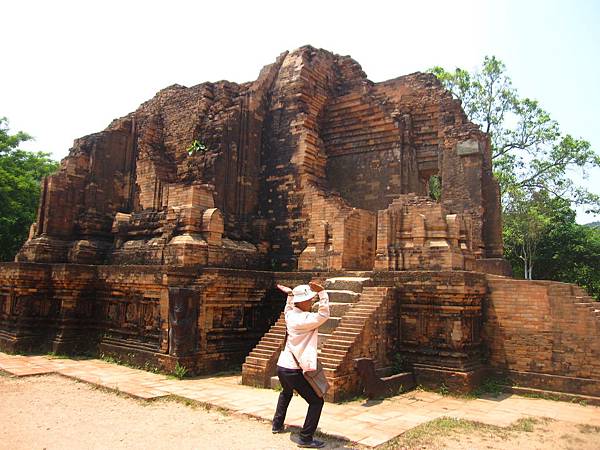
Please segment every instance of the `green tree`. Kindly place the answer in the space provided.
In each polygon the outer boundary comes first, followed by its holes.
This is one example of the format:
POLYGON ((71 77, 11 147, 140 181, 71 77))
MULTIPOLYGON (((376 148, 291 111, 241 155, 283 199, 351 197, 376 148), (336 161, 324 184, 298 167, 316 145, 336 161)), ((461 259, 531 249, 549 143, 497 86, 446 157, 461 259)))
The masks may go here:
POLYGON ((600 229, 576 224, 576 214, 567 200, 552 196, 545 192, 540 192, 529 199, 525 199, 521 202, 513 202, 505 215, 504 237, 505 241, 505 253, 513 268, 515 275, 530 279, 548 279, 578 284, 586 288, 590 294, 600 300, 600 229))
POLYGON ((44 176, 49 175, 57 169, 58 163, 49 158, 49 154, 41 152, 29 152, 18 148, 21 143, 33 139, 30 135, 19 131, 14 135, 9 134, 8 121, 5 117, 0 117, 0 261, 12 260, 16 253, 27 237, 29 228, 36 216, 40 192, 40 182, 44 176))
POLYGON ((527 278, 549 278, 561 281, 579 283, 598 296, 599 282, 597 233, 576 224, 571 205, 586 205, 589 212, 600 213, 600 197, 575 184, 569 176, 570 169, 580 168, 584 173, 586 169, 600 166, 600 158, 586 141, 561 132, 559 125, 535 100, 519 96, 506 72, 506 66, 494 56, 485 58, 480 69, 471 72, 458 68, 451 72, 437 66, 430 70, 455 97, 460 100, 467 117, 491 137, 493 170, 502 190, 505 255, 512 265, 515 275, 527 278))
POLYGON ((600 300, 600 229, 583 225, 576 224, 576 214, 567 202, 560 199, 553 199, 551 206, 551 213, 549 218, 551 223, 537 249, 536 277, 574 283, 584 287, 591 295, 600 300))
POLYGON ((513 273, 527 279, 533 279, 533 271, 538 255, 538 249, 551 223, 545 196, 536 195, 532 198, 524 198, 514 199, 504 212, 504 228, 505 254, 513 267, 513 273))
POLYGON ((587 141, 562 133, 558 124, 535 100, 520 97, 507 74, 505 65, 493 56, 484 58, 481 68, 471 73, 459 68, 451 72, 437 66, 430 70, 461 103, 469 120, 477 124, 491 137, 494 172, 500 183, 504 204, 508 205, 513 200, 518 201, 524 196, 523 192, 547 191, 558 197, 568 199, 577 205, 587 205, 592 212, 600 212, 600 197, 575 184, 569 176, 569 170, 575 168, 588 169, 594 166, 600 167, 600 156, 595 153, 587 141))

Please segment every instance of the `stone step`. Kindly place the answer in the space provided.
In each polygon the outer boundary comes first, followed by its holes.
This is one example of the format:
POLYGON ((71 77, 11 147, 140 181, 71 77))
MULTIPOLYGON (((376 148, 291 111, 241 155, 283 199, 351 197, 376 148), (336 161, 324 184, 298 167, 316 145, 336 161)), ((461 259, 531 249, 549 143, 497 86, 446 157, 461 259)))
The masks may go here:
POLYGON ((343 330, 339 330, 338 328, 335 333, 336 337, 344 337, 353 338, 359 335, 360 333, 357 331, 353 331, 347 330, 349 331, 343 330))
POLYGON ((361 297, 360 305, 362 306, 369 307, 375 307, 379 306, 381 302, 379 298, 374 298, 364 297, 364 293, 361 297))
POLYGON ((345 327, 347 326, 351 328, 360 328, 360 329, 364 328, 365 324, 368 319, 369 318, 353 317, 344 317, 342 323, 339 325, 345 327))
POLYGON ((269 360, 268 358, 264 358, 256 356, 252 356, 253 354, 252 352, 246 357, 245 362, 247 364, 251 364, 256 366, 265 367, 266 367, 269 360))
POLYGON ((344 349, 333 348, 329 346, 325 346, 328 348, 320 350, 320 355, 324 355, 325 354, 330 355, 334 355, 345 356, 347 353, 347 349, 348 348, 344 349))
POLYGON ((361 295, 359 293, 349 290, 337 290, 327 289, 328 294, 330 303, 341 303, 345 304, 352 303, 350 304, 357 303, 360 299, 361 295))
POLYGON ((365 300, 363 298, 363 301, 359 302, 355 307, 357 311, 361 309, 372 310, 376 309, 380 306, 380 302, 371 301, 365 300))
POLYGON ((325 352, 329 349, 332 348, 340 350, 348 349, 352 346, 354 342, 354 338, 347 338, 349 339, 343 338, 333 337, 327 341, 320 350, 325 352))
POLYGON ((280 348, 282 343, 283 343, 283 339, 276 343, 274 342, 266 342, 262 340, 257 344, 255 348, 265 349, 266 350, 271 350, 280 348))
POLYGON ((271 327, 271 329, 269 331, 270 334, 275 334, 284 333, 285 335, 286 327, 285 325, 284 325, 278 325, 271 327))
MULTIPOLYGON (((329 306, 330 308, 330 317, 341 317, 345 315, 351 308, 351 307, 355 305, 354 303, 346 303, 330 302, 329 306)), ((318 312, 319 307, 318 302, 314 302, 312 309, 312 312, 318 312)))
POLYGON ((328 290, 333 290, 352 291, 356 293, 362 292, 362 288, 372 282, 371 278, 365 277, 334 277, 326 280, 324 287, 328 290))
POLYGON ((336 340, 335 338, 331 338, 333 339, 328 340, 321 350, 322 351, 336 350, 337 351, 345 351, 349 348, 348 347, 352 341, 344 341, 336 340))
POLYGON ((261 359, 266 358, 270 358, 274 353, 275 352, 270 352, 253 349, 251 352, 248 356, 261 359))
POLYGON ((350 327, 340 326, 336 331, 335 335, 338 336, 349 336, 351 335, 355 336, 360 334, 363 328, 354 328, 350 327))
POLYGON ((373 312, 376 311, 377 307, 369 307, 361 305, 358 305, 355 307, 344 316, 347 317, 370 317, 373 312))
POLYGON ((331 334, 338 326, 342 318, 338 317, 332 317, 330 316, 328 320, 322 325, 319 328, 319 333, 327 334, 331 334))
MULTIPOLYGON (((337 363, 323 362, 322 364, 324 369, 328 369, 333 372, 338 366, 338 364, 337 363)), ((327 370, 326 372, 326 377, 327 375, 327 370)))
POLYGON ((331 316, 340 317, 344 316, 349 310, 353 307, 354 303, 331 302, 330 302, 330 312, 331 316))
POLYGON ((368 309, 360 308, 362 309, 358 309, 355 311, 348 311, 348 313, 344 315, 344 318, 349 319, 358 319, 365 320, 372 316, 373 315, 373 311, 376 311, 376 309, 368 309))
POLYGON ((358 331, 360 331, 359 332, 363 330, 364 326, 364 324, 356 324, 344 322, 343 324, 339 326, 338 330, 358 331))
POLYGON ((324 368, 337 368, 341 365, 342 361, 342 359, 336 359, 320 358, 321 364, 322 364, 324 368))
POLYGON ((284 337, 276 337, 272 335, 268 334, 269 335, 265 335, 261 340, 261 344, 262 343, 270 345, 272 344, 274 345, 278 345, 283 341, 284 337))
POLYGON ((318 335, 318 337, 317 346, 319 350, 323 345, 324 343, 328 341, 328 339, 333 335, 324 333, 319 332, 318 335))
POLYGON ((264 354, 271 354, 274 352, 279 350, 279 346, 275 347, 266 347, 259 345, 258 345, 251 351, 264 354))
POLYGON ((359 319, 363 320, 368 318, 372 315, 372 311, 368 311, 362 310, 357 311, 351 310, 347 314, 343 315, 344 319, 351 319, 349 318, 359 319))

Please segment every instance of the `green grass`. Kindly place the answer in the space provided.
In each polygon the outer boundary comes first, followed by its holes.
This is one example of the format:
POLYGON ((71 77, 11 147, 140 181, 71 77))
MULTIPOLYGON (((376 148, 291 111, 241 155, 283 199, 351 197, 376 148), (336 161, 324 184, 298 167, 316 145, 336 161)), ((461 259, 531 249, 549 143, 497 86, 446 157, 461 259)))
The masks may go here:
POLYGON ((440 395, 445 396, 446 396, 450 395, 450 391, 448 387, 443 383, 442 383, 438 389, 437 391, 440 395))
POLYGON ((545 419, 529 417, 525 418, 520 419, 510 426, 508 430, 512 431, 523 432, 533 432, 536 424, 542 423, 551 419, 545 419))
POLYGON ((441 444, 447 437, 453 433, 461 433, 465 434, 478 433, 483 433, 501 438, 502 439, 507 439, 516 433, 533 432, 537 424, 545 423, 551 420, 543 418, 524 418, 517 421, 510 426, 505 428, 497 426, 489 425, 478 422, 452 418, 448 417, 443 417, 428 422, 409 430, 401 436, 388 442, 378 449, 389 450, 400 448, 419 448, 422 446, 441 444))
POLYGON ((360 394, 340 401, 339 404, 344 404, 352 402, 364 402, 368 400, 366 396, 364 394, 360 394))
POLYGON ((528 398, 537 399, 568 402, 581 405, 582 406, 587 406, 588 402, 584 399, 578 398, 574 396, 565 395, 548 393, 540 393, 530 392, 532 393, 524 392, 517 392, 518 395, 528 398))
POLYGON ((392 449, 405 447, 414 448, 434 442, 439 438, 447 435, 452 432, 474 432, 478 430, 488 430, 491 426, 475 422, 445 417, 442 417, 413 428, 409 430, 401 436, 389 442, 382 447, 385 449, 392 449))
POLYGON ((119 358, 116 358, 111 355, 106 354, 102 353, 97 357, 107 363, 120 365, 131 368, 136 369, 144 370, 149 372, 158 373, 165 375, 172 375, 165 372, 161 372, 157 367, 153 366, 150 362, 146 362, 142 365, 133 364, 119 358))
POLYGON ((476 397, 480 397, 486 395, 491 395, 497 397, 503 393, 505 386, 510 386, 511 384, 509 380, 497 378, 486 378, 482 383, 482 384, 472 391, 469 395, 476 397))
POLYGON ((536 399, 540 399, 556 401, 561 401, 561 397, 559 395, 553 394, 539 393, 520 392, 518 395, 529 398, 536 399))
POLYGON ((429 388, 419 384, 414 390, 417 391, 422 391, 433 392, 445 396, 464 399, 472 399, 490 395, 497 397, 504 392, 504 387, 511 384, 508 380, 494 378, 490 378, 483 381, 481 385, 469 393, 459 393, 453 392, 443 383, 437 388, 429 388))
POLYGON ((184 378, 188 372, 188 370, 185 366, 181 365, 177 362, 172 374, 175 378, 180 379, 180 380, 184 378))
POLYGON ((47 355, 48 356, 53 359, 73 359, 73 357, 65 354, 61 354, 51 351, 52 352, 48 352, 47 355))

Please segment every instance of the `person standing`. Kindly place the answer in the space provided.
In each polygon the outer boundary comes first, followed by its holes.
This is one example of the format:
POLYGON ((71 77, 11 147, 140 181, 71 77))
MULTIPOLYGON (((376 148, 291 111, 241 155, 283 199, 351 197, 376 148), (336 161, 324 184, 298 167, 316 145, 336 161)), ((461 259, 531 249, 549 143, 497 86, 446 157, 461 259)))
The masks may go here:
POLYGON ((317 370, 317 350, 318 328, 328 320, 330 316, 328 294, 322 286, 314 282, 308 284, 296 286, 293 290, 280 284, 276 286, 287 294, 287 303, 284 311, 287 333, 285 346, 280 355, 277 364, 277 374, 282 387, 272 424, 272 433, 279 433, 283 431, 286 412, 295 390, 309 405, 305 421, 300 436, 299 447, 306 448, 320 448, 324 446, 324 442, 314 439, 314 434, 317 428, 324 402, 323 398, 319 397, 304 377, 303 371, 317 370), (318 296, 319 302, 319 307, 316 313, 311 312, 313 302, 318 296))

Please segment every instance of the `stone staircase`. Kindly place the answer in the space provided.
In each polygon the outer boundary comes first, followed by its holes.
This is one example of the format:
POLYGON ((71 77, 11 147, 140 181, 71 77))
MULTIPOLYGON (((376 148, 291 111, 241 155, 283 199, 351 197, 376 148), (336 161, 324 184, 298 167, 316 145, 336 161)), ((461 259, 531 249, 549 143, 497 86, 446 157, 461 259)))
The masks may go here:
POLYGON ((596 324, 600 327, 600 303, 594 299, 582 288, 578 286, 572 285, 573 293, 574 304, 577 308, 589 311, 592 317, 596 319, 596 324))
POLYGON ((326 280, 325 287, 329 295, 330 303, 330 317, 328 321, 319 328, 318 343, 319 352, 321 352, 322 347, 330 338, 340 323, 342 318, 360 299, 362 290, 363 283, 370 281, 370 278, 352 277, 339 277, 326 280))
POLYGON ((362 291, 360 300, 354 306, 338 323, 338 325, 330 336, 323 344, 320 349, 319 355, 328 378, 334 378, 342 364, 349 354, 350 349, 356 342, 367 321, 380 305, 380 298, 378 288, 370 287, 365 287, 362 291))
POLYGON ((600 397, 600 306, 600 302, 596 302, 581 288, 572 284, 540 280, 515 280, 487 275, 489 291, 485 326, 485 334, 489 349, 489 363, 492 369, 504 376, 520 387, 537 389, 582 395, 600 397))
MULTIPOLYGON (((327 401, 338 401, 359 394, 362 388, 360 377, 355 364, 355 358, 368 358, 374 361, 378 377, 391 375, 391 367, 386 367, 390 343, 386 331, 394 319, 390 309, 394 306, 393 288, 373 286, 370 278, 355 276, 328 278, 325 283, 330 299, 330 319, 319 328, 318 343, 319 357, 331 386, 330 390, 326 397, 327 401)), ((242 383, 248 385, 276 388, 280 385, 276 373, 276 363, 284 344, 285 326, 282 316, 248 356, 243 366, 242 383)), ((402 375, 406 389, 414 385, 413 373, 395 374, 402 375)))
MULTIPOLYGON (((285 334, 285 321, 282 313, 278 320, 261 339, 258 344, 247 357, 242 367, 242 384, 255 386, 275 388, 280 384, 275 374, 277 360, 284 344, 285 334)), ((331 338, 342 319, 360 299, 363 285, 371 280, 363 277, 337 277, 327 279, 324 286, 329 294, 330 304, 330 319, 319 328, 318 343, 319 350, 331 338)), ((319 306, 315 303, 315 310, 319 306)))
POLYGON ((242 366, 242 384, 263 388, 270 387, 270 380, 276 369, 276 363, 285 341, 286 328, 284 315, 282 313, 277 321, 261 339, 257 345, 246 358, 242 366))
MULTIPOLYGON (((336 277, 327 279, 324 286, 328 293, 330 302, 330 317, 328 321, 319 328, 318 339, 318 351, 319 357, 324 367, 330 364, 328 353, 323 353, 323 349, 339 327, 343 317, 345 318, 360 300, 363 284, 368 283, 371 279, 360 277, 336 277)), ((274 373, 270 380, 269 387, 275 389, 280 386, 279 379, 274 373)), ((318 306, 315 302, 314 311, 318 310, 318 306)))
POLYGON ((398 376, 405 380, 404 390, 409 389, 415 385, 414 374, 408 373, 395 374, 391 367, 386 366, 390 343, 385 340, 391 337, 386 334, 386 329, 393 317, 389 309, 393 304, 393 289, 388 287, 364 286, 361 291, 360 299, 342 318, 330 337, 325 341, 320 350, 320 358, 331 387, 326 399, 330 401, 339 401, 362 393, 361 379, 358 374, 355 362, 356 358, 370 358, 375 364, 377 377, 386 377, 390 375, 398 376))
POLYGON ((580 325, 585 324, 591 333, 596 329, 596 336, 600 335, 600 302, 595 300, 582 288, 576 285, 556 282, 552 282, 548 287, 548 295, 552 298, 556 299, 561 298, 564 306, 569 307, 572 305, 575 309, 570 312, 572 323, 580 325))

